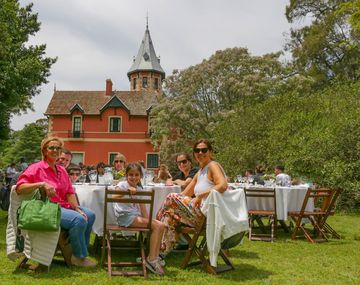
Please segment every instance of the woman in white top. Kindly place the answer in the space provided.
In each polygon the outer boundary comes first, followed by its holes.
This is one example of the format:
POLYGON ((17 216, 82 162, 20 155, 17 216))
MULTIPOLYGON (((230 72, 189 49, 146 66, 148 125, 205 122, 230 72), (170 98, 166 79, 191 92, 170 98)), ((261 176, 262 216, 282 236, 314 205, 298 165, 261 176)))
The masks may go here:
POLYGON ((220 164, 216 162, 212 159, 213 151, 212 147, 209 141, 205 139, 200 139, 193 145, 193 156, 198 161, 200 168, 198 172, 181 194, 173 193, 168 195, 162 207, 158 212, 157 219, 165 223, 166 226, 161 249, 164 254, 167 254, 172 249, 178 238, 176 232, 176 228, 179 224, 183 224, 191 226, 195 226, 201 213, 200 208, 202 202, 209 194, 212 188, 222 193, 227 190, 227 180, 224 172, 220 164))

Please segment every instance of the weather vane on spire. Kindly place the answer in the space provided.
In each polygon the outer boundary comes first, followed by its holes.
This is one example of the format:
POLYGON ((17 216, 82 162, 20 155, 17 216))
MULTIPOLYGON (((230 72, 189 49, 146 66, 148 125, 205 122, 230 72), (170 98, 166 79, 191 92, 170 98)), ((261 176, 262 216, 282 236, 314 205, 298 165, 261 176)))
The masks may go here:
POLYGON ((148 29, 148 12, 147 10, 146 21, 146 29, 148 29))

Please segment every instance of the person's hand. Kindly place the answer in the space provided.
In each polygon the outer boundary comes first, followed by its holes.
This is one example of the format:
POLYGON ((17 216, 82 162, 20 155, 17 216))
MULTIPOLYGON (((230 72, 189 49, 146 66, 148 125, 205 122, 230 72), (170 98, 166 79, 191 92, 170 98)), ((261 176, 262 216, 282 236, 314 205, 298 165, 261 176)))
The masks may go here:
POLYGON ((45 192, 48 197, 52 197, 52 196, 56 195, 56 193, 55 188, 51 185, 45 182, 42 182, 42 186, 41 184, 40 189, 45 191, 45 192))
POLYGON ((74 210, 76 211, 85 218, 86 222, 88 219, 88 218, 85 212, 81 210, 81 208, 77 206, 74 210))
POLYGON ((136 194, 136 190, 137 192, 136 188, 131 186, 131 187, 128 188, 129 191, 131 195, 132 195, 136 194))
POLYGON ((173 186, 174 184, 171 178, 169 179, 167 179, 165 185, 168 186, 173 186))
POLYGON ((201 199, 202 201, 201 197, 197 196, 194 201, 194 208, 200 208, 201 204, 201 199))

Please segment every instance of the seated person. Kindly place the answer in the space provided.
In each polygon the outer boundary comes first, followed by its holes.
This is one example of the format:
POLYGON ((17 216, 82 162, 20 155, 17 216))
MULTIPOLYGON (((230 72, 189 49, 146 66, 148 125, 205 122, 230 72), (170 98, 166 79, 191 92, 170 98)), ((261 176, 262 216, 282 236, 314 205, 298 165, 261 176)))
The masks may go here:
POLYGON ((184 225, 194 227, 198 224, 199 218, 202 214, 200 209, 203 202, 212 190, 215 190, 221 193, 225 192, 227 189, 227 179, 222 167, 219 163, 213 160, 213 150, 210 142, 205 139, 200 139, 193 145, 193 156, 199 162, 200 169, 185 189, 180 193, 170 193, 167 197, 157 214, 157 219, 166 225, 161 248, 162 254, 165 255, 172 250, 180 235, 176 232, 179 225, 184 225))
POLYGON ((291 178, 288 174, 284 173, 284 166, 280 165, 276 165, 274 171, 276 176, 275 181, 276 185, 281 186, 291 186, 291 178))
POLYGON ((253 183, 254 175, 253 176, 253 171, 251 169, 247 169, 245 172, 246 181, 249 183, 253 183))
POLYGON ((171 185, 172 183, 181 186, 182 189, 185 189, 188 184, 189 184, 195 175, 198 171, 198 167, 192 167, 192 163, 190 155, 186 153, 180 153, 176 155, 175 160, 179 170, 172 178, 168 180, 166 184, 171 185))
POLYGON ((76 164, 72 163, 68 166, 67 171, 71 181, 73 184, 78 182, 81 174, 81 170, 79 166, 76 164))
POLYGON ((118 153, 115 157, 113 163, 113 176, 114 180, 123 180, 125 176, 126 161, 126 157, 121 153, 118 153))
POLYGON ((157 177, 155 177, 153 178, 153 182, 158 183, 166 183, 167 180, 172 178, 172 177, 169 171, 167 166, 165 164, 161 164, 159 170, 157 177))
POLYGON ((76 266, 87 267, 95 267, 96 263, 88 258, 88 248, 92 227, 95 220, 95 216, 94 212, 87 208, 80 206, 77 202, 74 189, 64 167, 61 165, 56 164, 63 146, 63 142, 60 138, 54 137, 44 138, 41 144, 42 160, 29 166, 20 176, 16 185, 16 191, 18 195, 28 194, 38 189, 42 189, 49 198, 51 202, 58 203, 61 207, 61 228, 68 231, 73 254, 71 258, 71 263, 76 266))
POLYGON ((255 170, 254 180, 254 184, 264 185, 265 183, 263 179, 264 173, 264 168, 261 164, 257 164, 259 165, 256 165, 255 170))
POLYGON ((97 174, 96 179, 96 183, 99 183, 104 184, 104 176, 103 178, 105 171, 105 163, 103 162, 99 162, 96 167, 96 172, 97 174))
MULTIPOLYGON (((149 215, 144 204, 126 204, 114 203, 114 209, 116 218, 119 225, 123 227, 142 227, 147 226, 149 215)), ((153 219, 151 226, 152 229, 150 237, 150 245, 149 254, 146 260, 146 267, 154 273, 158 275, 164 275, 164 270, 161 264, 161 260, 159 256, 161 241, 164 232, 165 226, 162 222, 153 219)), ((141 166, 137 163, 131 163, 126 166, 125 176, 126 180, 118 183, 115 189, 118 190, 129 190, 133 194, 142 190, 141 183, 142 171, 141 166)))

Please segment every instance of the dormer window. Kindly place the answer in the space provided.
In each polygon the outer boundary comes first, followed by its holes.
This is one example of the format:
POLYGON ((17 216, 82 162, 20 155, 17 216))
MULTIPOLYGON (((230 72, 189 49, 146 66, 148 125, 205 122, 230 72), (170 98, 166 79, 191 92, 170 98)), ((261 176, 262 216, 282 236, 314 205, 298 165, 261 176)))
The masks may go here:
POLYGON ((147 77, 143 77, 142 86, 143 88, 147 88, 148 86, 148 78, 147 77))
POLYGON ((145 52, 143 56, 144 60, 147 61, 149 60, 149 56, 147 52, 145 52))

